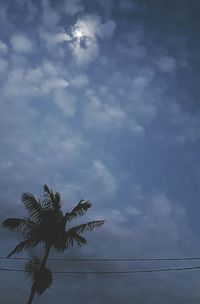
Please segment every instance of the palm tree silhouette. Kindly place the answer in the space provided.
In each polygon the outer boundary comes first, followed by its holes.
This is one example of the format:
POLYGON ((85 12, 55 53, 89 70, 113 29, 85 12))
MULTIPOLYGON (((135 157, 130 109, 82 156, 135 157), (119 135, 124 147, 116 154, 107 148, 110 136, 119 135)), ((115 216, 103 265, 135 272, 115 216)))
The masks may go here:
POLYGON ((50 270, 45 267, 49 254, 50 250, 54 249, 58 252, 63 253, 67 248, 76 244, 79 246, 85 245, 87 243, 86 239, 82 236, 80 234, 86 231, 91 231, 95 228, 103 225, 104 220, 98 220, 89 222, 72 227, 67 227, 73 219, 79 216, 83 216, 85 213, 92 205, 89 201, 82 200, 73 208, 71 212, 63 213, 62 208, 62 201, 59 192, 54 192, 45 184, 43 187, 43 195, 41 199, 36 199, 35 196, 28 192, 22 194, 22 202, 23 202, 28 214, 28 218, 7 218, 3 223, 3 227, 20 232, 24 236, 24 240, 17 245, 8 255, 8 259, 12 255, 30 247, 34 247, 41 243, 44 247, 44 256, 40 262, 36 261, 37 262, 31 261, 27 266, 28 271, 32 276, 33 282, 30 295, 27 304, 31 304, 33 300, 35 293, 40 294, 48 287, 49 287, 52 281, 52 274, 50 270))

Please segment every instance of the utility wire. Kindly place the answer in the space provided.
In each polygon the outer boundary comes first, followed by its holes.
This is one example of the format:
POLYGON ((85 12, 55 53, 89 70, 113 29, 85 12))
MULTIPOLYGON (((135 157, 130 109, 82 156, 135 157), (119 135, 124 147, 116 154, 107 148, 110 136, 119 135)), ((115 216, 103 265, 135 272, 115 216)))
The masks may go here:
MULTIPOLYGON (((135 270, 125 271, 53 271, 53 273, 58 274, 77 274, 75 275, 84 274, 135 274, 146 273, 163 272, 176 271, 180 271, 195 270, 200 269, 200 266, 195 266, 197 267, 191 267, 173 268, 154 269, 135 270)), ((19 272, 24 272, 26 271, 22 269, 6 268, 0 268, 0 271, 19 272)))
MULTIPOLYGON (((173 258, 50 258, 47 260, 56 261, 78 261, 76 262, 83 261, 114 261, 118 262, 135 261, 182 261, 189 260, 187 261, 196 260, 200 260, 200 257, 177 257, 173 258)), ((0 260, 8 259, 11 260, 28 260, 32 258, 30 257, 12 257, 8 258, 3 256, 0 256, 0 260)))

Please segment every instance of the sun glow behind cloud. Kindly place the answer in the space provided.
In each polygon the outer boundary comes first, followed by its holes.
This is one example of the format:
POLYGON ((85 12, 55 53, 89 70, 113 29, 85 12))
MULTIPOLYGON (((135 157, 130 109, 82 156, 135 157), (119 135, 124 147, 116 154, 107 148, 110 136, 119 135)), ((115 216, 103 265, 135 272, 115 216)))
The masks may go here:
POLYGON ((75 31, 73 33, 74 37, 78 39, 82 38, 84 35, 84 34, 81 30, 77 29, 75 29, 75 31))

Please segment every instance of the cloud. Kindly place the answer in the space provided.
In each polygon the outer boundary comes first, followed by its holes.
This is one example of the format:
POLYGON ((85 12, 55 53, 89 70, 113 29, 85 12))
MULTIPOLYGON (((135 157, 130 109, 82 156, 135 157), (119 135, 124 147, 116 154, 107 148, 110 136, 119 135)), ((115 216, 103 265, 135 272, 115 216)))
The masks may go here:
POLYGON ((76 106, 76 99, 73 95, 68 92, 64 90, 55 90, 54 96, 54 100, 55 102, 62 111, 66 116, 72 116, 75 114, 76 106))
POLYGON ((20 53, 30 53, 34 51, 34 46, 30 39, 24 34, 20 33, 18 33, 11 36, 10 41, 12 47, 15 52, 20 53))
POLYGON ((57 11, 54 10, 51 6, 49 0, 42 0, 43 16, 42 14, 43 20, 43 26, 48 30, 54 30, 58 24, 60 20, 60 16, 57 11))
POLYGON ((174 58, 172 57, 165 56, 161 58, 157 61, 159 62, 157 63, 161 71, 166 72, 170 72, 174 71, 174 70, 176 67, 176 62, 174 58))
POLYGON ((109 20, 102 24, 100 17, 93 15, 86 15, 79 19, 72 28, 71 36, 72 40, 70 44, 71 49, 77 64, 80 65, 86 65, 97 57, 99 53, 99 44, 98 39, 103 40, 110 39, 113 35, 116 26, 115 21, 109 20))
POLYGON ((44 80, 41 86, 41 93, 44 94, 48 94, 55 90, 64 89, 62 88, 67 88, 69 84, 68 81, 65 80, 61 78, 51 78, 49 79, 44 79, 44 80))
POLYGON ((188 144, 194 143, 198 141, 200 137, 200 133, 199 114, 198 112, 193 115, 185 110, 178 101, 172 98, 169 101, 168 106, 165 110, 165 115, 162 114, 162 122, 164 126, 170 125, 165 133, 159 130, 155 133, 155 138, 160 142, 167 147, 168 146, 184 146, 188 144))
MULTIPOLYGON (((52 22, 51 26, 46 26, 46 21, 43 22, 43 25, 40 30, 40 36, 45 42, 48 50, 51 55, 63 57, 66 55, 66 50, 64 50, 63 45, 64 41, 68 46, 71 51, 77 65, 80 66, 84 66, 88 64, 94 60, 98 56, 100 47, 98 43, 102 40, 109 40, 113 35, 116 27, 116 23, 112 20, 108 20, 104 23, 101 22, 101 18, 96 15, 86 15, 77 20, 75 24, 71 27, 71 31, 65 31, 63 27, 57 26, 57 22, 52 22)), ((45 8, 47 4, 49 10, 49 4, 45 3, 45 8)))
POLYGON ((81 1, 82 0, 65 0, 64 7, 65 10, 64 11, 67 15, 72 16, 76 15, 78 13, 82 13, 84 11, 84 7, 81 1))
POLYGON ((4 77, 5 77, 5 73, 7 72, 8 64, 7 60, 3 59, 5 58, 0 58, 0 75, 4 77))
POLYGON ((135 193, 132 197, 129 195, 129 202, 123 200, 122 204, 117 204, 118 208, 112 209, 113 205, 109 209, 102 210, 107 221, 107 238, 105 241, 107 250, 114 253, 117 248, 118 241, 121 240, 122 249, 118 249, 118 254, 124 254, 124 248, 126 248, 126 254, 134 256, 146 256, 146 252, 148 251, 148 256, 165 256, 168 254, 181 255, 182 253, 188 245, 187 241, 189 237, 192 243, 195 239, 186 221, 186 210, 176 202, 170 201, 164 193, 159 193, 148 195, 142 191, 142 197, 138 197, 135 193), (110 239, 113 239, 111 247, 109 245, 110 239))
POLYGON ((39 66, 35 68, 27 67, 14 67, 10 70, 6 81, 5 82, 3 92, 6 97, 27 97, 32 98, 36 96, 44 96, 51 93, 55 90, 67 88, 69 84, 67 80, 63 78, 58 76, 59 72, 58 67, 44 60, 44 63, 39 66))
POLYGON ((41 30, 40 33, 41 38, 46 41, 47 47, 48 49, 52 48, 52 47, 57 45, 66 41, 70 41, 71 40, 70 36, 65 33, 64 31, 54 32, 49 32, 41 30))
POLYGON ((0 53, 2 54, 6 54, 8 52, 8 48, 6 44, 4 42, 0 41, 0 53))
POLYGON ((66 48, 67 47, 63 44, 69 41, 71 41, 71 39, 69 35, 67 35, 63 29, 56 29, 53 31, 46 31, 46 29, 41 28, 39 31, 41 42, 42 40, 42 43, 47 50, 50 56, 56 58, 65 58, 67 54, 66 48))
POLYGON ((86 93, 89 99, 89 103, 88 101, 87 106, 85 109, 85 120, 87 125, 92 127, 94 126, 98 126, 103 129, 107 129, 108 125, 113 127, 120 128, 122 127, 126 119, 126 113, 116 102, 110 103, 102 102, 102 100, 97 96, 95 94, 92 90, 88 89, 86 93))
POLYGON ((111 174, 107 168, 101 161, 97 160, 96 159, 93 163, 94 169, 94 178, 96 178, 100 180, 103 184, 104 188, 106 191, 106 192, 111 193, 116 191, 117 187, 116 181, 112 174, 111 174))
MULTIPOLYGON (((200 131, 198 99, 198 69, 195 64, 198 60, 198 46, 193 48, 192 39, 182 48, 188 37, 178 22, 174 31, 173 20, 181 20, 183 12, 188 17, 188 11, 177 10, 178 16, 169 8, 164 10, 159 8, 162 1, 156 6, 139 4, 139 1, 93 1, 59 1, 45 1, 35 4, 32 17, 27 5, 34 2, 30 0, 21 8, 8 2, 4 10, 0 10, 2 40, 0 44, 1 99, 0 104, 0 138, 1 142, 0 161, 1 219, 11 216, 24 216, 24 210, 19 198, 22 192, 29 191, 38 196, 41 192, 41 185, 47 183, 55 190, 61 192, 64 202, 64 210, 70 210, 74 203, 83 198, 91 200, 93 206, 84 219, 105 218, 106 223, 102 230, 87 235, 88 245, 83 249, 75 248, 66 252, 66 257, 103 257, 190 256, 199 251, 198 222, 196 199, 198 195, 199 166, 198 158, 200 131), (20 34, 32 44, 35 50, 24 51, 26 43, 12 43, 11 38, 20 34), (188 108, 184 107, 178 92, 182 92, 188 108), (169 45, 174 41, 180 41, 180 49, 169 45), (184 55, 185 65, 180 65, 180 52, 184 55), (108 17, 112 9, 115 22, 108 17), (159 26, 157 26, 158 18, 151 17, 159 14, 159 26), (106 13, 102 6, 111 8, 106 13), (134 11, 135 18, 131 18, 130 13, 134 11), (90 15, 94 8, 97 15, 90 15), (165 22, 170 16, 172 23, 165 22), (190 78, 191 87, 186 86, 190 78), (168 31, 170 39, 165 38, 168 31), (31 22, 27 22, 28 17, 32 18, 31 22), (115 38, 116 23, 118 26, 115 38), (185 87, 188 91, 185 97, 185 87)), ((95 302, 133 303, 133 296, 137 303, 186 303, 199 301, 198 287, 199 283, 198 273, 178 274, 151 274, 138 276, 133 283, 133 276, 123 276, 124 284, 119 283, 122 277, 102 276, 70 277, 69 289, 63 288, 63 277, 56 276, 54 286, 37 301, 43 303, 61 302, 67 292, 71 303, 85 302, 91 304, 95 302)), ((29 292, 30 286, 17 276, 2 273, 1 302, 13 302, 13 295, 7 293, 7 287, 16 282, 20 292, 15 294, 18 302, 22 303, 29 292)), ((68 270, 127 270, 153 266, 136 263, 94 263, 69 264, 68 270)), ((2 255, 6 254, 16 241, 1 230, 2 255)), ((55 270, 64 269, 63 262, 51 263, 55 270)), ((12 262, 15 267, 24 267, 19 262, 12 262)))
POLYGON ((104 132, 111 132, 115 129, 120 129, 129 130, 136 136, 144 136, 146 128, 156 117, 160 104, 159 103, 155 104, 154 102, 155 94, 152 88, 152 83, 154 80, 154 74, 147 70, 139 73, 135 72, 135 77, 132 78, 119 72, 115 72, 111 73, 106 85, 100 86, 96 86, 95 90, 88 88, 85 93, 85 104, 84 113, 85 125, 89 127, 95 127, 104 132))
POLYGON ((85 87, 89 84, 89 80, 87 75, 85 74, 81 74, 79 75, 78 75, 70 79, 70 84, 76 88, 80 88, 79 89, 83 87, 85 87))

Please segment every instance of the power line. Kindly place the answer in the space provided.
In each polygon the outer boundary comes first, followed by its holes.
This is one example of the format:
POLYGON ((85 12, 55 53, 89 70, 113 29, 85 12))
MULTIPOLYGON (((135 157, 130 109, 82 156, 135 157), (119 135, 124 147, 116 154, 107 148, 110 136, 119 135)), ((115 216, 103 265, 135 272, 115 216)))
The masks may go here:
MULTIPOLYGON (((135 270, 127 271, 53 271, 54 274, 74 274, 78 275, 81 274, 113 274, 135 274, 146 273, 163 272, 176 271, 180 271, 195 270, 200 269, 200 266, 195 266, 197 267, 191 267, 173 268, 154 269, 135 270)), ((24 272, 26 271, 22 269, 4 268, 0 268, 0 271, 17 272, 24 272)))
POLYGON ((178 268, 174 268, 156 269, 152 269, 140 270, 122 271, 94 271, 73 272, 67 271, 69 272, 61 271, 56 271, 52 273, 63 274, 99 274, 133 274, 146 273, 161 272, 174 271, 178 271, 191 270, 200 269, 200 266, 196 267, 190 267, 178 268))
MULTIPOLYGON (((78 261, 76 262, 83 261, 114 261, 118 262, 135 261, 182 261, 189 260, 187 261, 196 260, 200 260, 200 257, 177 257, 173 258, 50 258, 47 260, 56 261, 78 261)), ((3 256, 0 256, 0 260, 8 259, 11 260, 28 260, 32 258, 30 257, 12 257, 8 258, 3 256)))

